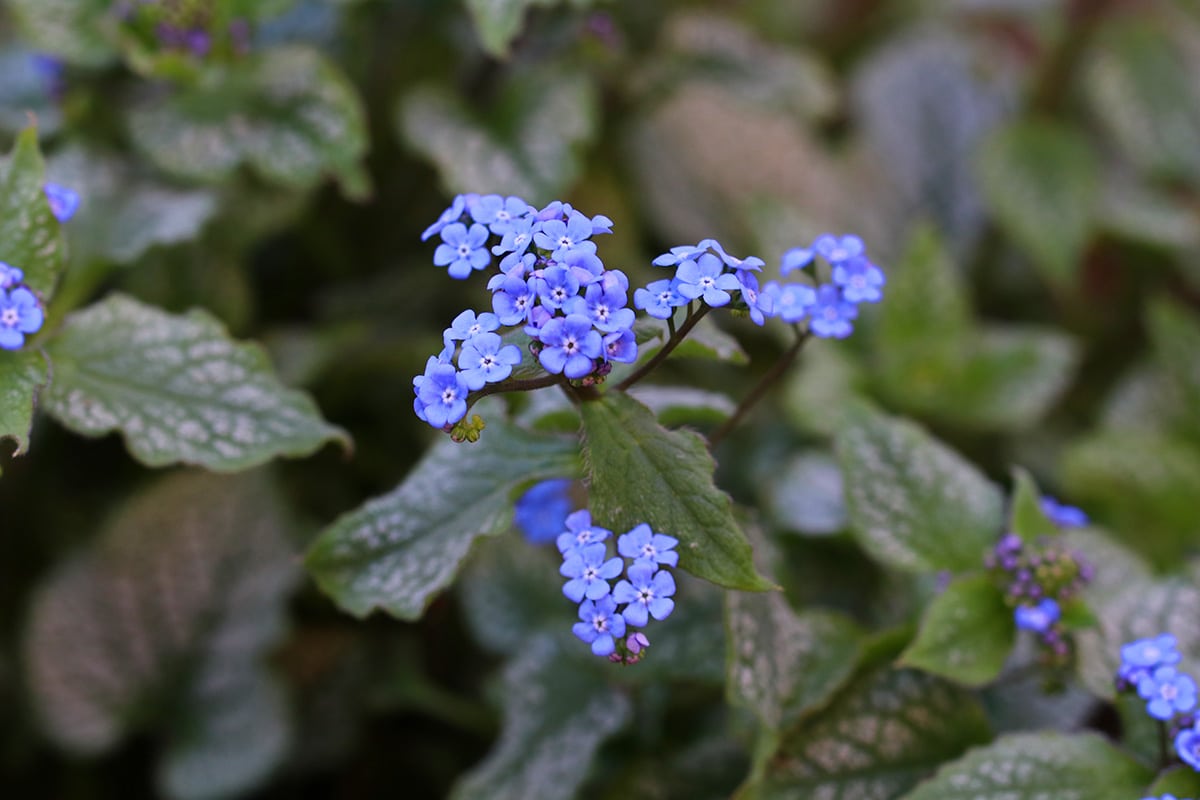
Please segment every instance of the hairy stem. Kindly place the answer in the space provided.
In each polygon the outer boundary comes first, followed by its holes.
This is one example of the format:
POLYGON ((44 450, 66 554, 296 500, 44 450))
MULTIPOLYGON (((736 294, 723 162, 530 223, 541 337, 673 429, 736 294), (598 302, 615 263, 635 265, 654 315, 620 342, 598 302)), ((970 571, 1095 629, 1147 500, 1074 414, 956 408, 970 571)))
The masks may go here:
POLYGON ((741 421, 753 406, 757 404, 771 387, 786 372, 810 337, 808 332, 800 332, 797 326, 792 326, 797 338, 791 346, 762 377, 752 390, 743 398, 734 412, 709 438, 710 449, 716 447, 741 421))

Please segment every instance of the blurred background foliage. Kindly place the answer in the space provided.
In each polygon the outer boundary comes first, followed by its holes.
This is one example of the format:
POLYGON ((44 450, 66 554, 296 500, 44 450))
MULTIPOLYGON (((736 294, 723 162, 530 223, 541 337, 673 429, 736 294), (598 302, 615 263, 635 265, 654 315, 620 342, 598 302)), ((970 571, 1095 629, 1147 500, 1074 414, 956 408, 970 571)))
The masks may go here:
MULTIPOLYGON (((869 629, 912 619, 932 587, 882 570, 847 537, 842 477, 829 445, 841 410, 856 395, 919 420, 1002 484, 1023 463, 1046 489, 1078 504, 1157 571, 1199 570, 1195 500, 1200 491, 1200 55, 1200 8, 1188 0, 752 0, 733 2, 542 0, 280 0, 207 4, 248 27, 200 59, 156 49, 152 30, 121 24, 109 0, 0 0, 0 150, 35 116, 51 179, 79 190, 84 204, 67 229, 71 261, 49 312, 51 323, 115 290, 172 311, 205 307, 239 338, 263 341, 283 381, 309 389, 326 418, 354 436, 353 457, 333 448, 233 478, 139 466, 114 436, 89 441, 38 419, 27 456, 0 455, 0 777, 9 797, 554 797, 726 798, 746 777, 753 740, 750 714, 725 705, 726 651, 720 592, 696 581, 647 663, 598 681, 599 665, 531 632, 570 624, 550 558, 508 535, 475 550, 455 592, 436 600, 419 623, 342 615, 302 575, 298 558, 321 525, 398 482, 436 436, 411 414, 411 381, 458 310, 487 303, 482 284, 448 282, 418 237, 457 191, 518 193, 539 206, 557 198, 616 221, 602 256, 640 284, 651 278, 650 258, 675 244, 716 236, 732 251, 772 259, 824 231, 860 233, 890 280, 884 304, 864 314, 855 338, 811 345, 778 393, 718 450, 719 481, 745 508, 792 608, 836 608, 869 629)), ((665 374, 737 399, 785 345, 769 332, 731 324, 750 364, 670 363, 665 374)), ((1045 725, 1000 702, 987 706, 996 728, 1045 725)), ((975 727, 945 734, 973 741, 975 727)))

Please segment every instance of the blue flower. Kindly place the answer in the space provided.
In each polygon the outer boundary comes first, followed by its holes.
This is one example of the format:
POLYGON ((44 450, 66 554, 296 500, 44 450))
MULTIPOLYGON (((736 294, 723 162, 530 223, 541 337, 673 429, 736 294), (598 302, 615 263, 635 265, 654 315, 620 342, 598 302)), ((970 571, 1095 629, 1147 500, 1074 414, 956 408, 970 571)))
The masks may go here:
POLYGON ((550 319, 540 329, 538 337, 544 346, 538 356, 540 364, 551 374, 562 374, 571 379, 581 378, 594 371, 594 360, 600 357, 602 352, 602 340, 600 334, 592 329, 591 320, 581 315, 568 315, 567 317, 550 319))
POLYGON ((796 323, 802 321, 808 314, 817 301, 817 294, 812 287, 799 283, 781 284, 771 281, 760 292, 759 305, 769 309, 770 316, 777 316, 787 323, 796 323))
POLYGON ((636 337, 631 328, 607 334, 603 338, 603 357, 608 361, 623 363, 632 363, 636 360, 638 351, 636 337))
POLYGON ((760 271, 765 264, 762 259, 754 256, 750 256, 743 259, 731 255, 726 252, 718 241, 714 240, 704 240, 712 243, 711 248, 717 252, 725 265, 735 270, 760 271))
POLYGON ((78 193, 64 186, 54 183, 46 183, 43 188, 44 193, 50 206, 52 213, 59 222, 64 223, 70 220, 76 212, 80 204, 80 197, 78 193))
POLYGON ((569 492, 571 481, 566 479, 553 479, 536 483, 519 497, 514 506, 513 525, 521 530, 527 540, 535 545, 554 541, 563 527, 570 511, 571 503, 569 492))
POLYGON ((715 240, 705 239, 696 245, 688 245, 673 247, 670 251, 655 258, 651 263, 655 266, 676 266, 686 260, 693 260, 705 253, 715 244, 715 240))
POLYGON ((1052 497, 1042 497, 1041 502, 1041 508, 1046 517, 1057 526, 1064 527, 1085 527, 1090 523, 1086 513, 1079 508, 1062 504, 1052 497))
POLYGON ((1176 649, 1177 640, 1173 635, 1164 633, 1158 636, 1134 641, 1123 645, 1120 650, 1122 661, 1132 666, 1154 669, 1159 666, 1167 666, 1176 664, 1181 660, 1181 656, 1176 649))
POLYGON ((469 390, 463 377, 451 364, 436 362, 428 366, 424 378, 418 386, 418 399, 423 407, 422 412, 424 420, 434 427, 439 428, 458 422, 466 414, 466 400, 469 390))
POLYGON ((563 593, 569 599, 577 603, 586 598, 596 600, 609 594, 610 588, 608 580, 616 577, 622 572, 623 564, 622 560, 616 557, 606 560, 606 549, 603 543, 595 543, 568 551, 564 555, 564 561, 560 568, 560 574, 570 579, 563 587, 563 593))
POLYGON ((616 611, 616 604, 610 596, 604 596, 596 602, 589 600, 583 601, 579 609, 579 617, 582 621, 573 626, 572 631, 579 639, 591 645, 592 652, 598 656, 608 656, 615 651, 615 638, 620 638, 625 634, 626 626, 623 616, 616 611))
POLYGON ((562 309, 565 303, 579 293, 579 281, 572 269, 559 266, 553 266, 542 271, 542 276, 535 279, 535 287, 542 305, 547 308, 555 310, 562 309))
POLYGON ((0 261, 0 290, 11 288, 21 283, 24 279, 24 274, 22 270, 0 261))
POLYGON ((534 240, 538 247, 551 252, 551 260, 562 261, 570 253, 577 250, 595 252, 595 244, 588 240, 592 234, 593 228, 591 220, 579 212, 572 211, 567 222, 557 219, 550 219, 542 223, 540 230, 534 236, 534 240))
POLYGON ((445 344, 454 341, 464 341, 480 334, 494 331, 499 328, 500 322, 495 314, 485 312, 478 315, 472 310, 465 310, 455 318, 450 327, 443 332, 443 340, 445 344))
POLYGON ((618 540, 618 551, 620 555, 650 565, 665 564, 673 567, 678 564, 678 554, 672 550, 679 543, 676 538, 661 534, 655 534, 647 523, 641 523, 627 533, 620 536, 618 540))
POLYGON ((28 289, 22 286, 9 290, 0 289, 0 349, 16 350, 22 347, 26 336, 35 333, 43 326, 44 314, 35 295, 28 289))
POLYGON ((556 545, 560 552, 565 555, 580 548, 605 541, 611 536, 611 531, 592 524, 590 512, 586 508, 574 512, 567 516, 565 522, 567 531, 559 534, 556 540, 556 545))
POLYGON ((857 306, 844 300, 838 286, 826 284, 817 288, 816 301, 810 309, 811 318, 810 329, 816 336, 823 338, 846 338, 853 330, 850 320, 857 318, 857 306))
POLYGON ((481 270, 487 267, 491 260, 491 256, 484 244, 488 237, 488 229, 481 224, 474 224, 468 229, 464 224, 455 222, 445 226, 440 232, 444 243, 438 246, 434 255, 434 265, 439 266, 448 266, 448 272, 451 277, 458 279, 465 279, 470 275, 472 270, 481 270))
POLYGON ((742 300, 746 306, 752 321, 759 326, 763 326, 765 322, 765 316, 771 313, 774 305, 761 296, 757 276, 752 272, 740 270, 736 273, 742 300))
POLYGON ((851 235, 839 237, 829 234, 823 234, 814 240, 813 249, 832 265, 836 266, 841 263, 862 255, 864 248, 863 242, 859 237, 851 235))
POLYGON ((1138 680, 1137 687, 1139 696, 1148 701, 1147 712, 1153 717, 1163 721, 1168 720, 1177 713, 1187 713, 1195 708, 1197 698, 1195 681, 1189 676, 1178 672, 1173 666, 1157 667, 1151 674, 1144 675, 1138 680))
POLYGON ((645 562, 639 562, 628 569, 628 580, 622 580, 614 587, 612 598, 619 604, 628 604, 622 613, 628 623, 637 627, 643 627, 648 624, 648 619, 651 615, 656 620, 662 620, 669 616, 674 607, 674 601, 670 599, 677 590, 672 575, 664 570, 656 571, 656 566, 645 562))
POLYGON ((451 205, 443 211, 438 220, 426 229, 421 236, 421 241, 425 241, 442 231, 449 224, 458 222, 461 218, 466 209, 467 196, 460 194, 454 198, 451 205))
POLYGON ((503 380, 511 374, 513 367, 521 362, 521 353, 518 347, 511 344, 505 345, 499 334, 487 332, 479 334, 465 342, 457 362, 464 381, 471 391, 479 390, 487 383, 495 383, 503 380))
POLYGON ((697 260, 688 259, 680 263, 676 273, 676 291, 684 297, 690 299, 703 298, 705 303, 712 307, 720 307, 728 304, 732 299, 729 291, 737 290, 739 286, 736 276, 730 273, 724 273, 724 263, 711 253, 705 253, 697 260))
POLYGON ((686 304, 687 300, 677 289, 677 280, 664 279, 650 283, 647 287, 637 289, 634 294, 635 307, 646 311, 648 315, 661 319, 667 319, 671 317, 675 308, 686 304))
POLYGON ((801 269, 810 264, 815 256, 815 251, 810 248, 803 248, 797 247, 791 249, 784 253, 781 260, 781 275, 785 275, 797 269, 801 269))
POLYGON ((1014 611, 1014 618, 1018 628, 1044 634, 1060 617, 1061 612, 1058 604, 1054 599, 1044 598, 1036 606, 1021 605, 1016 607, 1014 611))
POLYGON ((866 302, 874 303, 882 299, 880 288, 885 284, 885 276, 879 268, 863 257, 853 257, 833 265, 832 276, 834 283, 842 287, 843 298, 853 303, 866 302))
POLYGON ((469 209, 470 215, 475 222, 488 226, 493 233, 501 237, 514 228, 515 221, 528 217, 531 223, 535 209, 518 196, 503 197, 497 194, 481 196, 469 209))
POLYGON ((500 243, 492 247, 492 251, 494 255, 510 254, 500 263, 503 270, 505 262, 509 262, 511 257, 520 258, 533 242, 534 234, 539 230, 540 222, 530 215, 515 220, 509 224, 503 233, 500 243))
POLYGON ((521 324, 527 321, 531 312, 535 305, 535 295, 530 282, 516 276, 509 276, 503 280, 498 291, 493 294, 493 308, 500 323, 507 326, 521 324))
POLYGON ((1180 758, 1195 770, 1200 771, 1200 724, 1195 727, 1183 730, 1175 737, 1175 745, 1176 751, 1180 758))
POLYGON ((587 287, 584 296, 577 296, 571 299, 565 310, 569 313, 581 314, 588 317, 596 329, 605 333, 610 333, 630 329, 635 321, 634 311, 626 307, 626 293, 619 289, 606 289, 602 282, 597 282, 587 287))

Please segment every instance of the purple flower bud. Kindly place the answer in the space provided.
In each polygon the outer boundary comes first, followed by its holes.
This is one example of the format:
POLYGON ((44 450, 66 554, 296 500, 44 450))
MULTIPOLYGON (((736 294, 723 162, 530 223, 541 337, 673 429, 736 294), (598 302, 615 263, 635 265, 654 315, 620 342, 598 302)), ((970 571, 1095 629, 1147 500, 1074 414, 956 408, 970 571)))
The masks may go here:
POLYGON ((643 650, 649 646, 649 642, 646 636, 642 632, 637 632, 627 637, 626 646, 630 653, 636 655, 640 654, 643 650))

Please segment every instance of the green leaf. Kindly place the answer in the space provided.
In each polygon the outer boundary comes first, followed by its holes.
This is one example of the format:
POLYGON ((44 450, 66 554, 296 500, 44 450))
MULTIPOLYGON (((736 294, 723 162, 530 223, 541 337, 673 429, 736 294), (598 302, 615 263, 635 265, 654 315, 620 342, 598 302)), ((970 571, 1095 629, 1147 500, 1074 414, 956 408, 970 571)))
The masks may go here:
POLYGON ((56 152, 47 169, 47 178, 78 191, 83 200, 66 231, 73 257, 79 261, 98 258, 121 264, 131 264, 153 246, 181 243, 196 238, 218 209, 218 199, 211 190, 178 188, 154 179, 114 154, 76 146, 56 152))
POLYGON ((1013 647, 1016 632, 1012 609, 1005 604, 1003 595, 990 575, 980 574, 957 578, 929 604, 922 619, 915 639, 899 658, 901 664, 944 677, 967 686, 978 687, 990 682, 999 675, 1013 647))
POLYGON ((10 0, 7 4, 16 17, 26 41, 36 49, 58 57, 71 64, 86 67, 102 67, 116 55, 112 43, 114 37, 112 5, 108 0, 10 0))
POLYGON ((945 570, 966 571, 978 568, 985 552, 1002 530, 1004 523, 1002 493, 971 464, 912 423, 887 416, 860 404, 849 412, 835 442, 845 481, 851 528, 861 545, 874 557, 891 566, 915 572, 945 570))
POLYGON ((929 360, 936 363, 953 361, 962 347, 963 339, 973 333, 974 325, 967 289, 963 277, 946 250, 941 239, 929 225, 921 225, 916 228, 901 259, 888 273, 887 302, 880 305, 873 337, 883 359, 911 361, 910 354, 918 350, 929 360))
POLYGON ((969 797, 973 800, 1033 800, 1037 798, 1086 798, 1090 800, 1128 800, 1139 796, 1151 777, 1147 770, 1100 737, 1092 734, 1066 736, 1051 733, 1013 735, 1001 738, 991 745, 971 751, 967 756, 941 769, 936 776, 905 796, 902 800, 958 800, 969 797))
POLYGON ((739 800, 795 800, 820 797, 841 800, 897 797, 934 770, 939 764, 962 753, 969 746, 989 740, 990 732, 982 709, 972 695, 948 683, 916 671, 883 668, 860 677, 842 691, 834 703, 781 736, 778 751, 766 762, 764 770, 738 793, 739 800))
POLYGON ((281 385, 274 376, 261 347, 232 341, 219 321, 199 309, 177 317, 118 294, 70 316, 48 348, 54 365, 53 381, 45 396, 45 410, 73 431, 90 437, 120 430, 133 457, 152 467, 178 463, 199 465, 217 471, 234 471, 260 464, 276 456, 305 456, 330 440, 348 445, 347 434, 323 421, 309 396, 281 385))
POLYGON ((843 423, 842 416, 866 383, 861 366, 846 350, 835 342, 822 342, 822 347, 809 348, 803 353, 784 384, 784 414, 791 425, 803 432, 831 438, 843 423))
POLYGON ((204 82, 165 99, 156 96, 136 108, 130 116, 130 130, 135 146, 167 173, 189 180, 213 183, 227 180, 239 166, 246 164, 265 179, 292 188, 311 188, 327 174, 337 177, 348 196, 360 197, 368 190, 361 162, 367 147, 365 112, 355 89, 339 70, 317 51, 298 46, 267 49, 244 64, 208 74, 204 82))
POLYGON ((285 631, 286 600, 298 576, 286 518, 269 485, 259 473, 232 478, 185 471, 165 478, 120 509, 102 534, 97 547, 54 572, 34 596, 25 647, 32 694, 44 728, 55 742, 76 753, 95 755, 111 749, 130 731, 148 729, 168 735, 170 743, 159 771, 162 790, 170 797, 195 798, 246 792, 264 778, 283 758, 288 724, 261 661, 285 631))
POLYGON ((480 37, 483 47, 489 54, 498 58, 504 58, 508 55, 511 44, 520 32, 527 11, 535 7, 551 7, 561 0, 467 0, 466 4, 480 37))
POLYGON ((1015 122, 995 133, 984 145, 980 155, 979 170, 981 188, 1002 229, 1029 253, 1049 283, 1066 287, 1076 283, 1080 257, 1093 228, 1100 185, 1098 164, 1087 139, 1075 130, 1060 123, 1037 120, 1015 122))
POLYGON ((1200 320, 1180 305, 1161 299, 1148 308, 1147 320, 1156 364, 1167 385, 1167 390, 1177 406, 1183 411, 1172 422, 1195 443, 1200 444, 1200 419, 1195 411, 1200 407, 1200 359, 1196 358, 1200 350, 1200 320))
MULTIPOLYGON (((535 548, 516 536, 500 536, 482 540, 476 545, 455 589, 463 608, 466 622, 475 640, 490 651, 503 656, 519 652, 524 644, 543 632, 560 632, 574 609, 562 594, 562 580, 558 571, 562 559, 555 548, 535 548)), ((490 423, 481 442, 494 433, 490 423)))
POLYGON ((736 410, 733 402, 726 394, 683 386, 640 385, 631 389, 630 394, 652 410, 662 424, 666 426, 718 424, 728 418, 736 410))
POLYGON ((65 252, 59 226, 44 195, 45 167, 38 145, 36 127, 30 126, 19 135, 11 155, 0 174, 0 242, 3 246, 0 260, 24 271, 24 282, 48 302, 64 264, 65 252))
POLYGON ((1008 531, 1014 533, 1024 541, 1032 543, 1043 537, 1055 537, 1061 532, 1046 516, 1041 507, 1041 496, 1029 471, 1017 466, 1013 470, 1014 480, 1014 491, 1010 511, 1008 531))
POLYGON ((1167 770, 1160 775, 1149 788, 1142 793, 1146 796, 1160 797, 1165 794, 1170 793, 1179 798, 1194 797, 1200 796, 1200 773, 1186 765, 1182 765, 1167 770))
POLYGON ((825 452, 807 451, 796 455, 778 469, 765 476, 763 493, 764 504, 778 526, 788 531, 811 536, 828 536, 843 531, 847 526, 847 514, 841 470, 836 460, 825 452))
POLYGON ((1090 590, 1086 596, 1100 622, 1098 627, 1081 631, 1077 636, 1078 653, 1077 668, 1081 680, 1087 688, 1100 697, 1112 698, 1114 694, 1113 680, 1120 663, 1120 646, 1134 640, 1156 636, 1167 631, 1175 636, 1184 661, 1180 665, 1181 670, 1191 671, 1200 666, 1200 615, 1195 614, 1200 605, 1200 587, 1186 579, 1175 578, 1157 582, 1147 581, 1127 583, 1119 592, 1105 596, 1090 590))
POLYGON ((409 92, 402 100, 396 120, 401 136, 410 148, 433 163, 445 188, 452 193, 469 192, 515 194, 535 203, 555 197, 571 185, 582 170, 580 151, 596 134, 599 101, 593 83, 582 74, 558 73, 553 76, 523 75, 512 79, 485 120, 509 120, 512 127, 503 134, 487 126, 463 106, 458 96, 436 87, 422 87, 409 92))
POLYGON ((45 385, 48 379, 48 364, 41 352, 29 349, 15 352, 0 351, 0 441, 8 437, 16 442, 16 448, 13 455, 21 455, 27 450, 38 393, 45 385))
POLYGON ((1085 70, 1085 88, 1097 116, 1140 171, 1163 177, 1195 180, 1200 174, 1200 152, 1194 144, 1200 139, 1200 94, 1189 76, 1194 74, 1195 66, 1163 23, 1167 17, 1144 20, 1122 19, 1107 26, 1102 37, 1091 50, 1092 56, 1085 70))
MULTIPOLYGON (((669 358, 694 358, 719 361, 739 365, 749 364, 749 357, 736 338, 722 330, 715 322, 712 316, 708 315, 699 321, 691 330, 686 337, 671 353, 669 358)), ((644 362, 658 352, 666 342, 669 335, 665 323, 654 322, 647 324, 654 325, 658 336, 639 347, 638 360, 644 362)))
POLYGON ((537 434, 493 420, 476 444, 459 444, 442 437, 398 488, 339 518, 323 532, 308 553, 306 565, 320 587, 348 612, 362 618, 376 607, 405 620, 418 620, 435 595, 452 583, 473 542, 479 537, 495 535, 510 527, 513 498, 521 488, 539 480, 574 476, 578 472, 577 445, 573 439, 537 434))
POLYGON ((581 404, 584 437, 583 448, 593 519, 615 531, 626 531, 645 521, 656 531, 679 538, 680 567, 703 579, 735 590, 762 591, 773 587, 754 570, 750 545, 734 520, 729 497, 713 485, 714 463, 701 438, 690 431, 669 431, 659 426, 652 411, 624 393, 612 392, 596 401, 581 404))
POLYGON ((726 684, 730 702, 751 709, 767 728, 776 732, 789 727, 827 702, 853 675, 859 660, 862 634, 853 622, 840 614, 817 610, 793 611, 785 597, 777 592, 758 594, 730 592, 726 594, 727 672, 726 684))
POLYGON ((526 645, 505 671, 502 694, 505 708, 504 726, 499 740, 487 758, 461 778, 450 793, 451 800, 571 800, 588 775, 588 769, 601 743, 629 722, 632 706, 627 695, 607 685, 596 671, 563 664, 565 654, 551 637, 541 637, 526 645))

